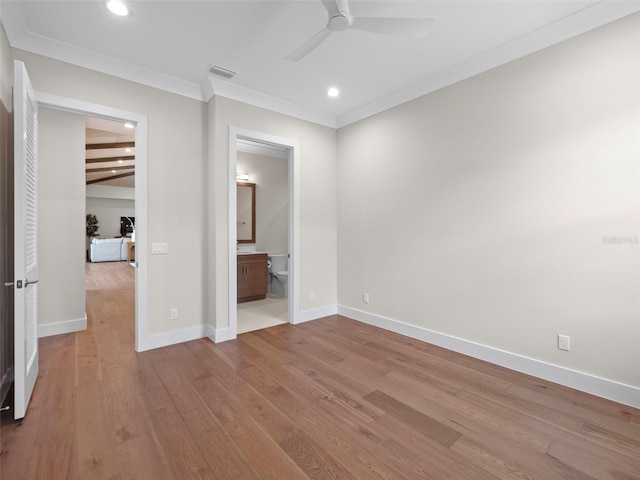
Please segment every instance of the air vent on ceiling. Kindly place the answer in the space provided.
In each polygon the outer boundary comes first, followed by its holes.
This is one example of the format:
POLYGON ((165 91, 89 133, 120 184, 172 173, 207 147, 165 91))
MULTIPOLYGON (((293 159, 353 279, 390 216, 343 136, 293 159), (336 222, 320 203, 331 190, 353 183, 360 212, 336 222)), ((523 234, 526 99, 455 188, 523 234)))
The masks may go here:
POLYGON ((219 76, 229 79, 236 75, 237 72, 215 65, 212 65, 209 70, 210 73, 219 76))

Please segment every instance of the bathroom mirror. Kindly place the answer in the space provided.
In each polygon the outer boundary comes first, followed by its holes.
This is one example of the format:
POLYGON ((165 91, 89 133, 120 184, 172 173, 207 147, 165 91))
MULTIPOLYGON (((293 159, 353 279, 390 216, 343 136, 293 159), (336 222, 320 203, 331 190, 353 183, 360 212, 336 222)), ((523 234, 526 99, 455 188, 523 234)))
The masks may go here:
POLYGON ((255 188, 257 186, 253 183, 241 182, 237 182, 237 239, 238 243, 255 243, 255 188))

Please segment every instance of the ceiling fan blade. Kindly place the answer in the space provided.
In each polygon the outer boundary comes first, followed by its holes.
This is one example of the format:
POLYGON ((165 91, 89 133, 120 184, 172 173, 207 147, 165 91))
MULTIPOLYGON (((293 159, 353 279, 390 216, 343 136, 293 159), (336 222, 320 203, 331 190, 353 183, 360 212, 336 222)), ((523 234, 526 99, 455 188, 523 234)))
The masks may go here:
POLYGON ((321 44, 332 32, 329 28, 325 27, 299 48, 287 57, 286 56, 286 60, 295 61, 299 61, 311 52, 321 44))
POLYGON ((380 34, 404 37, 425 37, 430 31, 434 20, 429 18, 390 18, 354 17, 351 27, 357 29, 380 34))

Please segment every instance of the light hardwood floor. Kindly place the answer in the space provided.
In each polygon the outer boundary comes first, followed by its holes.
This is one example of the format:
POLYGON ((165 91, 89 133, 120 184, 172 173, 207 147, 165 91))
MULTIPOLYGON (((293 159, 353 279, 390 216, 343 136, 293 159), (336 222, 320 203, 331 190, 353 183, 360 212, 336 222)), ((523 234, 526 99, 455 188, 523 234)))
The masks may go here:
POLYGON ((240 335, 237 340, 216 345, 205 339, 137 354, 133 352, 133 270, 127 263, 88 265, 88 331, 41 339, 41 372, 27 416, 21 422, 2 425, 1 480, 34 479, 278 479, 544 479, 640 479, 640 411, 492 365, 335 315, 296 326, 284 325, 240 335))

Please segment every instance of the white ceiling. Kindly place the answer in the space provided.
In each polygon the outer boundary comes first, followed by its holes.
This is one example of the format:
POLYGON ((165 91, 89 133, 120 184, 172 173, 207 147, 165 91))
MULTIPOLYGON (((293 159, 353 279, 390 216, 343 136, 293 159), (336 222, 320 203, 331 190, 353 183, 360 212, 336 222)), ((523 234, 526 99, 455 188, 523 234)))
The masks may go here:
POLYGON ((206 101, 218 94, 333 127, 346 125, 372 114, 538 50, 640 10, 640 1, 556 1, 552 0, 472 1, 375 1, 351 0, 351 13, 360 16, 427 17, 435 20, 431 33, 425 38, 396 38, 355 30, 336 32, 307 57, 296 63, 284 59, 327 24, 327 12, 320 0, 202 1, 126 1, 132 14, 124 19, 107 12, 104 1, 2 0, 0 12, 11 46, 206 101), (232 80, 221 80, 207 74, 212 63, 238 72, 232 80), (328 98, 325 93, 329 86, 336 86, 343 92, 339 98, 328 98))

